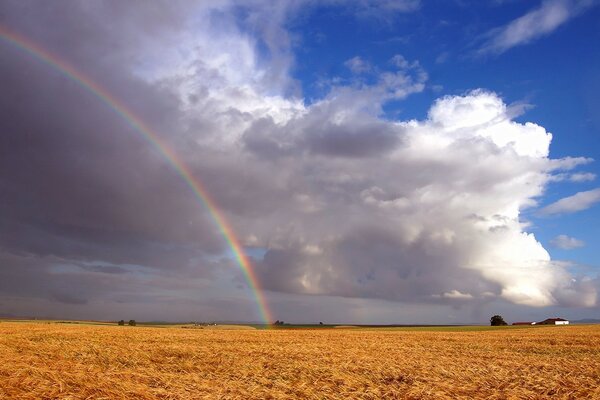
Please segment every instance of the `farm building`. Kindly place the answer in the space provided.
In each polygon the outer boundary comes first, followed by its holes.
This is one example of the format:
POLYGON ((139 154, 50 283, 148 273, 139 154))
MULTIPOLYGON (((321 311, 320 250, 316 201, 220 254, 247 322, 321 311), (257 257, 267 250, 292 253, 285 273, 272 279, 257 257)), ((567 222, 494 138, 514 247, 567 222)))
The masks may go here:
POLYGON ((515 322, 513 323, 511 324, 513 325, 536 325, 536 322, 515 322))
POLYGON ((561 318, 550 318, 543 321, 537 323, 537 324, 544 325, 568 325, 569 323, 569 321, 561 318))

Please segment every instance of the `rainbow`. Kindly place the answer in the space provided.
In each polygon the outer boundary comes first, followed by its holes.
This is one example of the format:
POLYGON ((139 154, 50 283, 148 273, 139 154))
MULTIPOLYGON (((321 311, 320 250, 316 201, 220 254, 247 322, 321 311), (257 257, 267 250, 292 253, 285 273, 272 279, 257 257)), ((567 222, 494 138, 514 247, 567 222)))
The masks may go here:
POLYGON ((147 125, 121 102, 91 79, 67 62, 60 59, 27 38, 0 26, 0 39, 21 50, 38 60, 58 71, 91 93, 124 120, 149 143, 153 146, 156 150, 177 173, 191 190, 201 205, 206 208, 234 255, 235 259, 251 289, 263 321, 268 324, 272 321, 272 317, 249 258, 245 253, 239 240, 214 201, 201 183, 171 148, 147 125))

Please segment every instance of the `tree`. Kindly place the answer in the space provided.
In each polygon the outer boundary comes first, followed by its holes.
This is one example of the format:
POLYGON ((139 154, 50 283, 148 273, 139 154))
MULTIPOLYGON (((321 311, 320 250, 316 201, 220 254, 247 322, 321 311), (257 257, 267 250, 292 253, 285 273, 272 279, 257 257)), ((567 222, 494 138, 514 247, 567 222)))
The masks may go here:
POLYGON ((504 326, 508 325, 504 320, 502 316, 498 315, 495 315, 491 317, 490 322, 491 326, 504 326))
POLYGON ((123 326, 125 325, 125 321, 124 320, 120 320, 119 322, 118 320, 118 324, 119 326, 123 326))
POLYGON ((128 323, 129 326, 136 326, 136 321, 134 320, 130 320, 128 323))

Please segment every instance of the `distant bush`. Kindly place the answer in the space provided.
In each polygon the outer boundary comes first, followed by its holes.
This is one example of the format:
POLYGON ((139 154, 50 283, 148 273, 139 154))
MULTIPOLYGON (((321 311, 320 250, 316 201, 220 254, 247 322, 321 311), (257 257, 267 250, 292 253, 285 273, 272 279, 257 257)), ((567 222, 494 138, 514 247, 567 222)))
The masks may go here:
POLYGON ((136 326, 136 321, 134 320, 130 320, 128 323, 129 326, 136 326))
POLYGON ((125 321, 124 320, 120 320, 119 322, 118 320, 118 324, 119 326, 123 326, 125 325, 125 321))
POLYGON ((508 325, 504 320, 502 316, 498 315, 495 315, 491 317, 490 322, 491 326, 504 326, 508 325))

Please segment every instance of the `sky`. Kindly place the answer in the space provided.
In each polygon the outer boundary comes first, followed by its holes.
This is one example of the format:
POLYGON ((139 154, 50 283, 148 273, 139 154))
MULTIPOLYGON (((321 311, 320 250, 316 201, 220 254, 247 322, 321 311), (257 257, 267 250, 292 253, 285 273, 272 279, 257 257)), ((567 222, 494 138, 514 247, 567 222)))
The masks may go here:
POLYGON ((100 88, 156 134, 156 138, 208 193, 247 255, 271 318, 296 323, 428 324, 485 323, 496 313, 510 322, 520 320, 600 318, 600 227, 600 166, 600 57, 599 2, 594 0, 490 1, 395 0, 173 1, 95 1, 0 1, 0 315, 83 319, 177 321, 262 321, 255 290, 213 216, 165 154, 118 112, 65 70, 65 65, 100 88), (43 61, 40 51, 57 62, 43 61))

